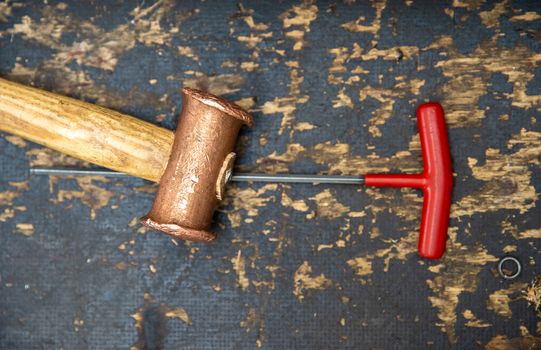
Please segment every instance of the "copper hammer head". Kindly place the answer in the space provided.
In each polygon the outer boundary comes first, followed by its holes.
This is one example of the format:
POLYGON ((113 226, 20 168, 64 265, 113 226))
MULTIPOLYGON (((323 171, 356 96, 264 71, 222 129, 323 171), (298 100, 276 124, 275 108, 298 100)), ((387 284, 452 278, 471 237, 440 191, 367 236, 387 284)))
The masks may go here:
POLYGON ((233 152, 238 133, 243 124, 253 126, 253 119, 249 114, 238 106, 214 95, 190 88, 184 88, 182 92, 183 108, 180 116, 170 157, 159 184, 159 188, 151 211, 140 220, 146 226, 166 233, 174 237, 187 240, 205 242, 213 240, 216 236, 210 229, 213 214, 223 193, 224 187, 231 175, 235 155, 233 152))

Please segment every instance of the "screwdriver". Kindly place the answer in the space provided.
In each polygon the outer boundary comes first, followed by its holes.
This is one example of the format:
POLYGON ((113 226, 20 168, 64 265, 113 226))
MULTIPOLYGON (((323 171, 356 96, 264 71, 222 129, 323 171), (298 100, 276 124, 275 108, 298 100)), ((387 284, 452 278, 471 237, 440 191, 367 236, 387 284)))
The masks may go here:
MULTIPOLYGON (((422 189, 424 196, 418 251, 420 256, 431 259, 438 259, 443 255, 446 242, 453 181, 450 153, 443 109, 439 103, 431 102, 420 105, 417 110, 417 118, 423 157, 424 171, 420 174, 368 174, 364 176, 344 176, 289 174, 262 174, 240 173, 232 175, 229 180, 239 182, 309 183, 318 184, 343 184, 373 186, 410 187, 422 189)), ((110 176, 121 177, 130 175, 114 171, 104 170, 68 169, 45 168, 31 168, 30 173, 36 175, 61 176, 110 176)))

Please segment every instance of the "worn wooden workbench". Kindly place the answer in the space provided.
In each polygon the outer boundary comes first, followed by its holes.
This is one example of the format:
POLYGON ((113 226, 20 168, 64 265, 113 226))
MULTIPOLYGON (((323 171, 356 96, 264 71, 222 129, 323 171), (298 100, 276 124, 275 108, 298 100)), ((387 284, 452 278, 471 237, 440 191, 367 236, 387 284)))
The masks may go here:
POLYGON ((0 134, 0 349, 65 349, 290 348, 355 348, 392 349, 449 348, 526 349, 541 348, 541 321, 527 299, 534 296, 530 283, 540 272, 541 218, 539 196, 541 189, 541 5, 532 2, 458 0, 437 4, 430 1, 256 2, 191 1, 180 4, 170 1, 6 1, 0 3, 0 76, 110 107, 172 129, 181 107, 179 91, 182 85, 200 88, 236 101, 253 113, 257 126, 240 134, 238 170, 252 171, 357 175, 366 172, 419 172, 421 161, 414 112, 417 104, 431 99, 441 101, 445 107, 456 177, 447 253, 441 261, 420 260, 415 251, 422 199, 416 190, 364 189, 348 186, 249 184, 232 184, 215 220, 218 241, 210 245, 182 243, 140 227, 136 219, 150 209, 156 186, 139 179, 29 177, 29 166, 90 166, 11 135, 0 134), (495 271, 497 260, 508 253, 520 258, 524 272, 514 281, 502 280, 495 271))

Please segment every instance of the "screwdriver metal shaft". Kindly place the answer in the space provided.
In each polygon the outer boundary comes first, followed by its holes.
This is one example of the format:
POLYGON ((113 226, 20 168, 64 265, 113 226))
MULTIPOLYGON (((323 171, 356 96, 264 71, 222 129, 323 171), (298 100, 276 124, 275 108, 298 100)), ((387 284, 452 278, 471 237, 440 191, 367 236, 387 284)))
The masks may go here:
MULTIPOLYGON (((326 184, 341 184, 364 185, 364 176, 343 176, 292 174, 264 174, 238 173, 231 176, 231 181, 240 182, 261 182, 284 183, 303 183, 326 184)), ((81 169, 59 168, 30 168, 30 174, 34 175, 55 176, 95 176, 118 177, 130 177, 131 175, 119 172, 108 170, 81 169)))

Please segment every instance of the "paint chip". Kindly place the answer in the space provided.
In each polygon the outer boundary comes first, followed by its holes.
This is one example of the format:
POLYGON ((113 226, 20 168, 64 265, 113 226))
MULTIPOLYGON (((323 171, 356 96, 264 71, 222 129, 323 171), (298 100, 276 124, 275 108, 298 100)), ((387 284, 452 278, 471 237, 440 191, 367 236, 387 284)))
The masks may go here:
POLYGON ((27 223, 18 223, 20 224, 16 224, 16 232, 28 237, 33 235, 34 233, 34 228, 33 224, 27 223))

